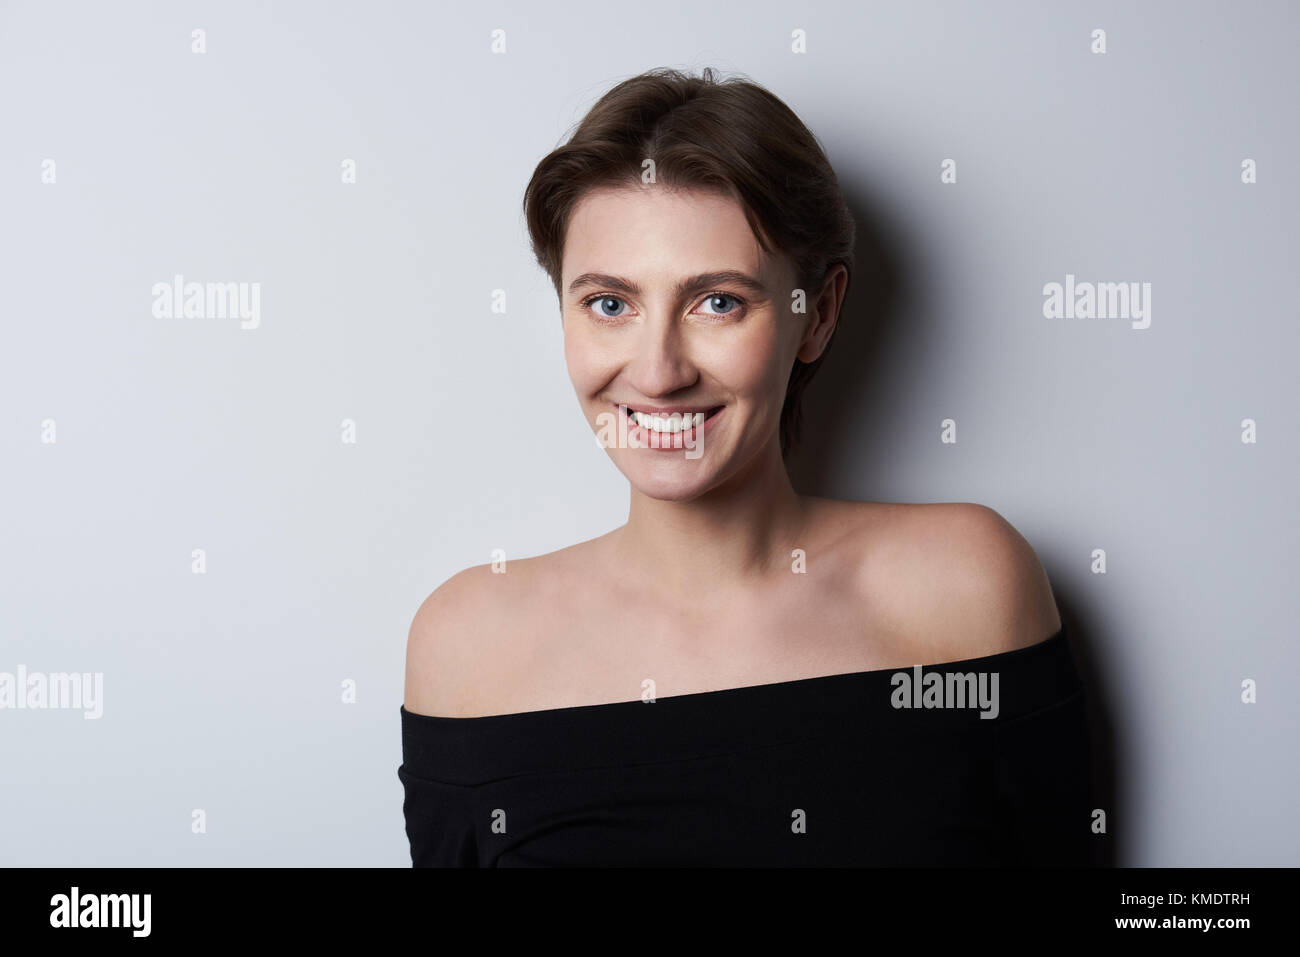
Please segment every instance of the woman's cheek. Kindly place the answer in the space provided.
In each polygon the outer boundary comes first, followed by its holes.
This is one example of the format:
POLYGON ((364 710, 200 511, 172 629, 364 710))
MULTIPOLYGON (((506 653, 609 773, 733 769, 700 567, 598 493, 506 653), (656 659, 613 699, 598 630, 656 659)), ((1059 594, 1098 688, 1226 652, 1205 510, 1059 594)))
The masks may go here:
POLYGON ((564 351, 570 379, 580 399, 585 403, 593 393, 605 387, 615 372, 610 357, 577 336, 566 336, 564 351))

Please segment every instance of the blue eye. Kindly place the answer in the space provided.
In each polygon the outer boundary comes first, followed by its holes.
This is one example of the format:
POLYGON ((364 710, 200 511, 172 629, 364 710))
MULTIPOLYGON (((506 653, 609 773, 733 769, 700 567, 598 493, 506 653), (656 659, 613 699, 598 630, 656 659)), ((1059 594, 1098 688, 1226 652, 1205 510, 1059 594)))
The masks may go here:
POLYGON ((612 296, 597 296, 587 302, 588 308, 593 303, 599 303, 600 315, 606 318, 616 318, 619 314, 616 312, 612 313, 605 311, 607 306, 613 305, 616 310, 620 304, 624 304, 622 300, 612 296))
POLYGON ((732 309, 727 310, 717 313, 711 313, 717 315, 724 315, 734 310, 735 307, 739 305, 739 301, 736 297, 726 294, 712 294, 704 300, 705 303, 716 304, 718 300, 729 301, 734 304, 732 309))

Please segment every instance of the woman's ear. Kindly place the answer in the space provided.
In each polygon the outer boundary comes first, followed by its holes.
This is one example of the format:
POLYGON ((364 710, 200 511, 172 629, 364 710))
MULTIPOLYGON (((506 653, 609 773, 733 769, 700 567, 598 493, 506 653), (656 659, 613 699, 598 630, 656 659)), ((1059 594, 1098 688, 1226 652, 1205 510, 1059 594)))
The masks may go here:
POLYGON ((839 317, 846 290, 848 276, 847 269, 841 264, 832 264, 820 291, 813 303, 806 323, 804 336, 796 356, 802 362, 811 363, 821 356, 830 340, 839 317))

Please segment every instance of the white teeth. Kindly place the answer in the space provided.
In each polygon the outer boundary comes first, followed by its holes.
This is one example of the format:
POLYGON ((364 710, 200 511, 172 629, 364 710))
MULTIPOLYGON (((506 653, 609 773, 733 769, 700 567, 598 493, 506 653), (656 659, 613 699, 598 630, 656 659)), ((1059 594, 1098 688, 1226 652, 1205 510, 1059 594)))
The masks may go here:
POLYGON ((649 430, 664 433, 674 433, 700 426, 708 414, 704 412, 684 413, 674 413, 667 416, 651 415, 627 409, 629 416, 639 425, 649 430))

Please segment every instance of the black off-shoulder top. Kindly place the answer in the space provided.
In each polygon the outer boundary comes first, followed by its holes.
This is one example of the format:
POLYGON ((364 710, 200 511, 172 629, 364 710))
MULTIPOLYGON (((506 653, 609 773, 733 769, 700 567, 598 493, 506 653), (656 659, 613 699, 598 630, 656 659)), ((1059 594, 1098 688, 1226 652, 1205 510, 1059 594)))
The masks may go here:
POLYGON ((413 866, 922 866, 1087 865, 1090 855, 1090 759, 1084 695, 1063 627, 1044 642, 1012 651, 958 662, 832 675, 661 698, 465 718, 420 715, 401 708, 403 810, 413 866))

